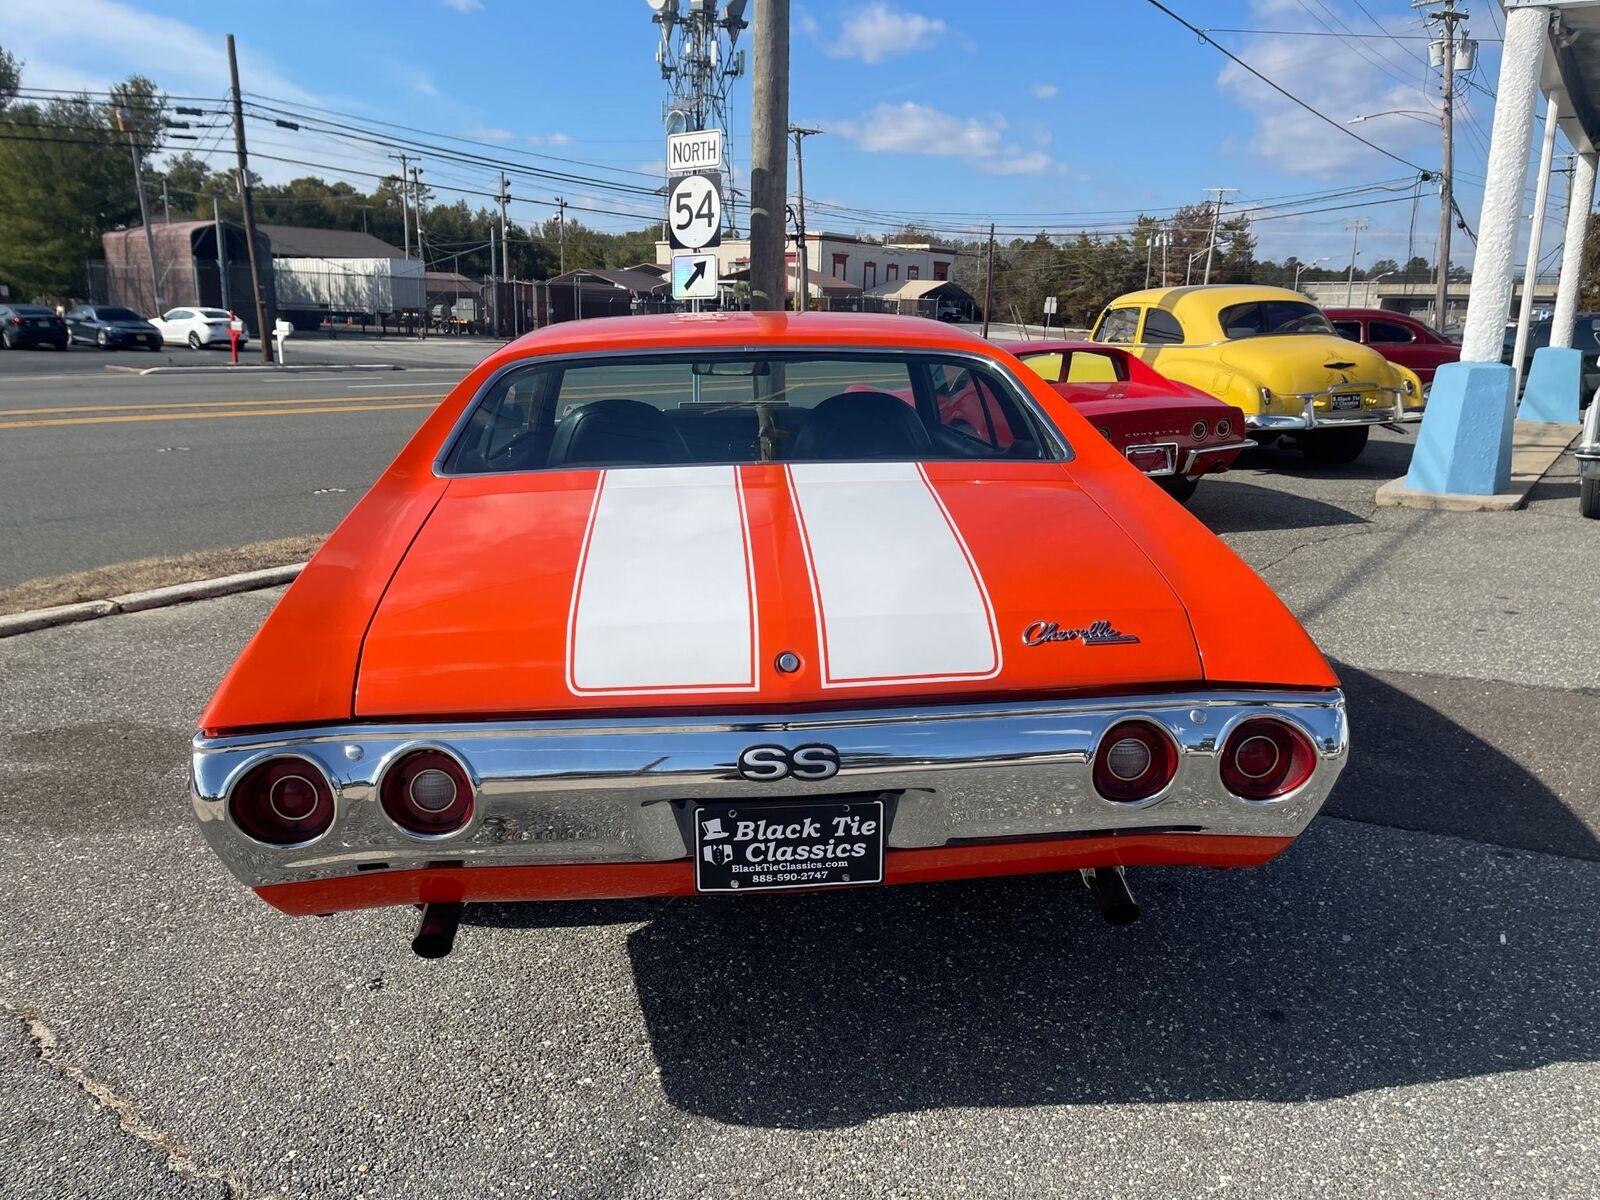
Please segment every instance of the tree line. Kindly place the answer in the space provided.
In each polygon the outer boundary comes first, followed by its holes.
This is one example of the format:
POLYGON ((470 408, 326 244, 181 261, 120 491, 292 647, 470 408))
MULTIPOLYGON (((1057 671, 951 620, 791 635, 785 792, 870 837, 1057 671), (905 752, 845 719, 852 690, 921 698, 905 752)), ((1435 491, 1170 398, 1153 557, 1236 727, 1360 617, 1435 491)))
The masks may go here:
MULTIPOLYGON (((0 243, 0 283, 9 284, 14 297, 64 303, 84 296, 87 262, 102 258, 101 234, 137 224, 140 210, 131 160, 137 154, 144 172, 147 207, 153 221, 240 217, 235 171, 215 168, 193 150, 166 154, 173 135, 169 103, 150 79, 135 75, 109 89, 103 100, 80 95, 40 101, 19 98, 25 65, 0 47, 0 243)), ((1041 321, 1046 297, 1055 296, 1062 326, 1086 326, 1110 299, 1141 287, 1202 281, 1209 248, 1211 281, 1282 285, 1346 277, 1349 268, 1308 264, 1291 255, 1280 262, 1258 257, 1248 217, 1214 212, 1210 202, 1186 206, 1165 219, 1141 215, 1127 232, 1110 235, 1040 233, 1004 239, 994 247, 992 318, 1041 321)), ((251 176, 258 222, 365 231, 398 248, 406 236, 400 176, 381 177, 370 191, 309 175, 273 185, 251 176)), ((654 261, 659 225, 621 232, 596 231, 569 215, 564 225, 554 216, 534 226, 513 225, 509 254, 511 277, 538 281, 575 268, 617 268, 654 261)), ((489 246, 499 230, 499 210, 462 199, 443 204, 424 186, 421 197, 421 253, 431 270, 457 271, 476 280, 494 272, 489 246)), ((908 225, 882 238, 887 242, 931 242, 955 246, 957 257, 953 277, 982 304, 989 264, 987 239, 951 239, 908 225)), ((1357 280, 1385 276, 1418 283, 1432 278, 1432 265, 1419 255, 1402 264, 1386 258, 1354 273, 1357 280)), ((1590 216, 1583 307, 1600 307, 1600 216, 1590 216)))

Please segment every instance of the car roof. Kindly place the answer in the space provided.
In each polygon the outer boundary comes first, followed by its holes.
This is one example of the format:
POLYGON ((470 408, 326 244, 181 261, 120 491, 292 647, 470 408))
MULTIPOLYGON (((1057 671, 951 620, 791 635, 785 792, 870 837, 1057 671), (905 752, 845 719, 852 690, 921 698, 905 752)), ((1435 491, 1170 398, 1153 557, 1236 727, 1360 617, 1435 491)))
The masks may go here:
POLYGON ((1331 318, 1348 319, 1381 319, 1422 324, 1417 318, 1405 313, 1378 308, 1329 307, 1322 311, 1331 318))
POLYGON ((711 312, 609 317, 562 322, 528 333, 500 351, 497 358, 524 358, 544 355, 636 349, 721 348, 809 348, 944 350, 994 355, 994 344, 943 322, 920 318, 868 313, 711 312))

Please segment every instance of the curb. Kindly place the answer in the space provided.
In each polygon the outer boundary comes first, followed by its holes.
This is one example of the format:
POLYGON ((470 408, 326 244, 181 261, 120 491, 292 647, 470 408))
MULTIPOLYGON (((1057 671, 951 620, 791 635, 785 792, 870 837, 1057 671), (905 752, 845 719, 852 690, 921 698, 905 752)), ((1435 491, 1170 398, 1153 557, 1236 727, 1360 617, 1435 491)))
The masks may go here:
POLYGON ((161 366, 141 368, 110 364, 102 365, 105 371, 146 376, 162 374, 183 375, 213 374, 266 373, 382 371, 399 371, 407 369, 399 364, 378 363, 337 364, 252 365, 204 366, 161 366))
POLYGON ((298 563, 190 582, 105 599, 58 606, 0 617, 0 638, 126 613, 138 612, 237 593, 274 587, 291 582, 307 564, 298 563))
POLYGON ((1578 437, 1580 425, 1519 421, 1514 426, 1510 480, 1508 491, 1486 495, 1418 492, 1407 489, 1405 476, 1380 485, 1374 494, 1377 507, 1395 507, 1454 512, 1501 512, 1521 510, 1526 505, 1531 491, 1578 437))

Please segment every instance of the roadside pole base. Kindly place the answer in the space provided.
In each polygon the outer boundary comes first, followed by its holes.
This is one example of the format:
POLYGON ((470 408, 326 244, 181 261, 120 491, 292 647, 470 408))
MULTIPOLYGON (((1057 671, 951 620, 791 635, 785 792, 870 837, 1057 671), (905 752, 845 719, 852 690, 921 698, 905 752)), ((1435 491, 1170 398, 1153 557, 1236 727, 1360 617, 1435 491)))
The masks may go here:
POLYGON ((1529 422, 1565 424, 1578 422, 1582 381, 1582 355, 1579 350, 1570 348, 1542 347, 1533 354, 1518 416, 1518 423, 1529 422))
POLYGON ((1515 411, 1513 374, 1510 367, 1499 363, 1460 362, 1441 365, 1436 373, 1404 486, 1412 492, 1492 497, 1510 490, 1511 446, 1515 411))

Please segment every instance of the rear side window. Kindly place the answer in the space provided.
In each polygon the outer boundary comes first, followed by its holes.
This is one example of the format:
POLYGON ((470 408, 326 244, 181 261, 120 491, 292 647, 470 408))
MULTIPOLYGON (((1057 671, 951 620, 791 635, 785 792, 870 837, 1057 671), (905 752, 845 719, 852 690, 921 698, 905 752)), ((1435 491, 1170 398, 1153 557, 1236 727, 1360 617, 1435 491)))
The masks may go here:
POLYGON ((1095 340, 1108 343, 1133 343, 1137 331, 1140 311, 1136 308, 1111 309, 1105 314, 1095 335, 1095 340))
POLYGON ((1361 326, 1359 321, 1333 320, 1332 325, 1340 337, 1356 342, 1361 342, 1361 326))
POLYGON ((1026 365, 1042 378, 1050 382, 1057 382, 1061 381, 1064 356, 1061 351, 1027 356, 1019 356, 1026 365))
POLYGON ((1056 442, 1014 385, 981 363, 932 355, 845 356, 797 354, 766 356, 732 351, 705 356, 667 355, 535 363, 504 375, 474 404, 445 457, 443 470, 451 474, 613 467, 821 461, 929 461, 994 458, 1033 460, 1060 457, 1056 442))
POLYGON ((1182 344, 1185 340, 1184 332, 1181 325, 1172 313, 1158 308, 1153 308, 1147 311, 1141 341, 1146 344, 1182 344))
POLYGON ((1369 341, 1373 344, 1396 344, 1409 343, 1415 340, 1412 330, 1403 325, 1388 321, 1374 320, 1368 323, 1369 341))

